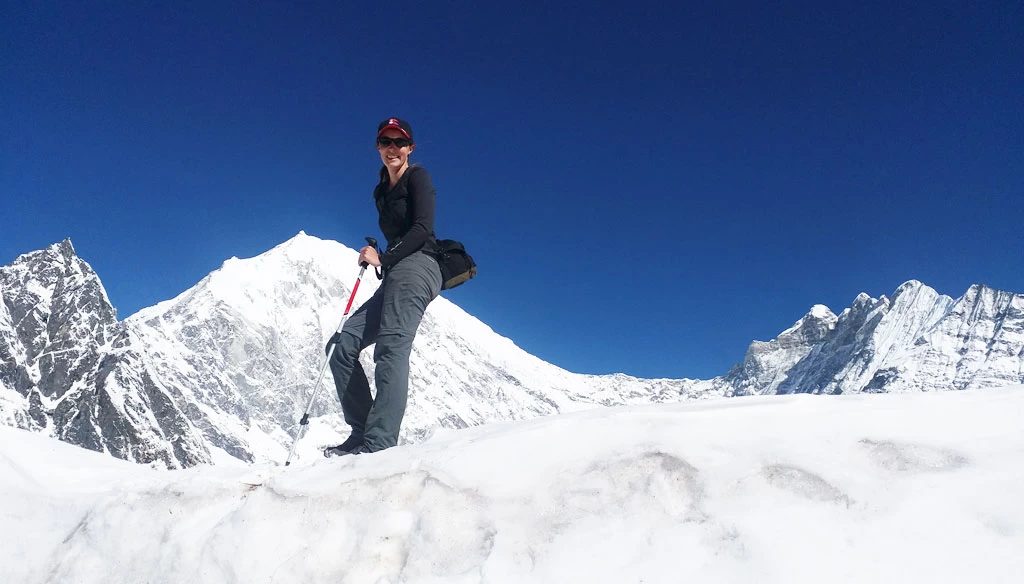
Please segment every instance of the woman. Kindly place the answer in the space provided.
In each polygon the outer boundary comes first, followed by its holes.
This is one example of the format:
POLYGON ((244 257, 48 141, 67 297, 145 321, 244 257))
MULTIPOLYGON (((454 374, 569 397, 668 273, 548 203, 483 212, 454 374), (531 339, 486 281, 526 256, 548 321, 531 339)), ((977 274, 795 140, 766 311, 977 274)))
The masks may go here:
POLYGON ((336 343, 330 364, 346 421, 352 428, 351 436, 342 444, 325 449, 325 457, 379 451, 396 445, 408 397, 409 360, 413 339, 427 306, 441 291, 441 272, 432 253, 436 245, 434 234, 435 191, 425 168, 409 164, 408 156, 415 150, 412 130, 408 122, 390 117, 378 126, 377 147, 383 165, 374 197, 379 215, 379 225, 388 242, 386 251, 380 255, 370 246, 361 248, 358 262, 384 269, 384 279, 375 294, 349 317, 340 333, 333 336, 327 346, 327 352, 336 343), (358 358, 361 350, 374 343, 376 399, 371 397, 367 378, 358 358))

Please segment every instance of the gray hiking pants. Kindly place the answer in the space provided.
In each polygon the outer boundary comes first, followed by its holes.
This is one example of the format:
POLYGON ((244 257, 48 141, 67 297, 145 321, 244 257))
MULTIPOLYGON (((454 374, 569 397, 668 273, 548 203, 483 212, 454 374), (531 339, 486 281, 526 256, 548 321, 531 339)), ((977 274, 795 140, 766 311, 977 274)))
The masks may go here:
POLYGON ((436 259, 420 250, 399 261, 389 269, 381 285, 373 296, 349 316, 344 325, 337 345, 330 360, 330 365, 346 422, 350 425, 354 436, 362 436, 370 452, 396 446, 407 403, 409 383, 409 361, 413 340, 428 304, 440 293, 441 275, 436 259), (376 398, 371 397, 368 380, 358 358, 361 351, 374 342, 376 346, 374 353, 376 398))

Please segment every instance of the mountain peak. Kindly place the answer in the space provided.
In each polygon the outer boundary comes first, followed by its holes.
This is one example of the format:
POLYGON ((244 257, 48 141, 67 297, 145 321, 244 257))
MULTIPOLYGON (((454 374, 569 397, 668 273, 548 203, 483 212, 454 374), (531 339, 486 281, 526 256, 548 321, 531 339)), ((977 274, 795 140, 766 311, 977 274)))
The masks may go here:
POLYGON ((69 260, 78 256, 69 236, 59 243, 55 243, 48 247, 47 251, 60 255, 65 260, 69 260))
POLYGON ((893 293, 891 298, 891 302, 894 306, 901 297, 917 298, 923 296, 937 296, 938 294, 934 289, 917 280, 909 280, 900 285, 893 293))
POLYGON ((815 342, 825 337, 834 326, 838 318, 826 305, 816 304, 799 320, 790 327, 778 335, 777 341, 784 345, 799 343, 815 342))
POLYGON ((37 266, 42 264, 53 265, 58 264, 64 266, 69 265, 71 261, 78 257, 70 238, 65 238, 63 241, 52 244, 43 249, 29 252, 20 255, 8 266, 37 266))
POLYGON ((827 306, 820 304, 815 304, 810 310, 804 318, 811 318, 819 320, 825 320, 838 318, 827 306))
POLYGON ((972 284, 964 295, 965 298, 970 298, 991 296, 1001 298, 1019 296, 1018 294, 989 286, 985 284, 972 284))

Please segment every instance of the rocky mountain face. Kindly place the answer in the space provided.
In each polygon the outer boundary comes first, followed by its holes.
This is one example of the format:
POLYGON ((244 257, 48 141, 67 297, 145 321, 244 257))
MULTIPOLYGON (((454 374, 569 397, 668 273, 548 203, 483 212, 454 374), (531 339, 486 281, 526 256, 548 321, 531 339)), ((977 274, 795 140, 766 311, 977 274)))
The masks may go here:
POLYGON ((68 442, 125 459, 143 462, 159 461, 168 466, 189 465, 208 460, 201 438, 190 433, 190 427, 173 400, 149 375, 137 352, 133 350, 125 325, 119 322, 97 275, 86 262, 77 257, 69 239, 41 251, 25 254, 0 270, 0 378, 0 422, 45 432, 68 442))
MULTIPOLYGON (((67 241, 20 257, 0 272, 0 423, 33 429, 85 447, 129 460, 179 467, 230 460, 281 460, 291 441, 323 359, 322 345, 334 330, 357 274, 354 249, 301 234, 254 259, 232 259, 184 293, 119 322, 98 278, 67 241)), ((515 420, 603 405, 638 404, 704 397, 800 392, 925 391, 1024 383, 1024 297, 975 285, 956 302, 917 282, 907 282, 889 298, 874 299, 862 293, 839 317, 820 304, 773 341, 752 343, 744 360, 725 375, 711 380, 639 379, 619 374, 600 376, 573 374, 534 357, 442 297, 430 304, 414 344, 411 365, 411 397, 401 439, 418 442, 439 428, 459 428, 491 422, 515 420)), ((318 425, 345 433, 329 373, 312 409, 318 425)), ((361 285, 356 306, 371 296, 378 283, 368 276, 361 285)), ((361 356, 364 369, 373 380, 372 347, 361 356)))

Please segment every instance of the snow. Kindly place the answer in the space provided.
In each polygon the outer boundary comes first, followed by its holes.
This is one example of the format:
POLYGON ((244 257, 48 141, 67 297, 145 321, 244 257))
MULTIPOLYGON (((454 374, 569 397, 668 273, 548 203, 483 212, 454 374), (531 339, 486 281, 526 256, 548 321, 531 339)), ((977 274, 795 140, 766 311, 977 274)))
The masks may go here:
POLYGON ((832 312, 827 306, 820 304, 816 304, 811 308, 810 313, 814 318, 819 319, 836 318, 832 312))
MULTIPOLYGON (((10 390, 8 391, 0 391, 0 426, 22 426, 19 422, 24 416, 21 412, 28 411, 30 405, 27 399, 15 391, 10 390)), ((0 389, 7 389, 4 383, 0 380, 0 389)))
MULTIPOLYGON (((460 430, 440 430, 421 443, 370 455, 329 460, 307 456, 291 467, 233 464, 170 471, 131 464, 21 430, 0 427, 0 582, 275 582, 428 583, 511 582, 1017 582, 1024 564, 1024 385, 1005 388, 951 392, 829 396, 765 396, 598 409, 460 430)), ((311 427, 307 448, 317 442, 311 427)))

